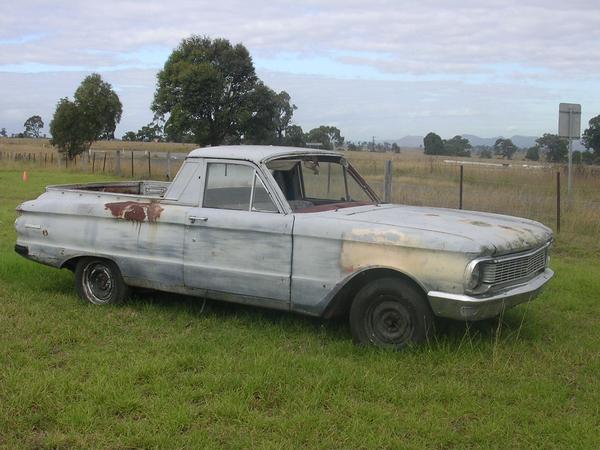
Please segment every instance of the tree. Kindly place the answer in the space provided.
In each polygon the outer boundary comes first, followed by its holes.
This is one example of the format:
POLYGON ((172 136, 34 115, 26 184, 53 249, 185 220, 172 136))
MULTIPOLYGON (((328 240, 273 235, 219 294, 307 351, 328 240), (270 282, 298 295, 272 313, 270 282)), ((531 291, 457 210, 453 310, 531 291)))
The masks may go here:
POLYGON ((469 149, 471 149, 471 145, 468 139, 464 138, 459 135, 455 135, 452 139, 443 141, 443 154, 454 156, 471 156, 469 149))
POLYGON ((241 44, 232 45, 225 39, 212 39, 195 35, 182 41, 169 57, 163 68, 159 73, 152 109, 156 114, 168 116, 165 125, 165 132, 170 139, 183 141, 191 140, 201 145, 216 145, 226 142, 239 142, 244 131, 241 126, 248 121, 251 96, 257 85, 258 81, 249 51, 241 44))
POLYGON ((391 149, 393 153, 400 153, 400 148, 396 142, 395 142, 391 144, 391 149))
POLYGON ((574 150, 572 154, 572 162, 575 164, 582 164, 582 152, 578 150, 574 150))
POLYGON ((8 137, 7 136, 6 128, 1 128, 0 131, 0 136, 4 137, 8 137))
POLYGON ((517 150, 517 148, 510 139, 498 138, 493 146, 494 150, 494 154, 502 156, 504 158, 511 160, 514 154, 517 150))
POLYGON ((307 142, 320 143, 324 149, 333 149, 337 146, 343 145, 344 141, 344 137, 342 136, 340 131, 337 127, 320 125, 319 127, 310 130, 307 134, 306 138, 307 142))
POLYGON ((584 132, 582 136, 582 141, 584 145, 588 150, 592 150, 595 158, 600 160, 600 115, 598 115, 589 120, 589 126, 584 132))
POLYGON ((287 146, 302 147, 306 147, 306 137, 300 125, 288 125, 285 130, 283 141, 283 145, 287 146))
POLYGON ((40 130, 44 127, 44 123, 39 115, 35 115, 30 117, 25 121, 24 126, 25 129, 24 134, 27 137, 40 138, 40 130))
POLYGON ((275 98, 275 122, 278 142, 282 143, 285 132, 289 125, 293 116, 293 112, 297 109, 296 105, 291 103, 291 98, 286 91, 281 91, 275 98))
POLYGON ((78 154, 88 150, 95 140, 113 138, 116 125, 120 120, 122 112, 121 102, 109 83, 103 81, 99 74, 92 74, 84 79, 74 94, 74 102, 65 97, 59 101, 54 115, 50 125, 50 131, 52 135, 51 144, 66 154, 71 159, 78 154))
POLYGON ((526 152, 525 159, 533 161, 539 161, 540 155, 538 146, 533 146, 529 148, 528 148, 526 152))
POLYGON ((125 141, 137 141, 137 134, 133 131, 128 131, 123 135, 122 140, 125 141))
POLYGON ((560 163, 566 161, 568 154, 568 150, 567 139, 559 137, 558 135, 546 133, 541 137, 536 140, 536 142, 541 152, 545 153, 546 160, 549 162, 560 163))
POLYGON ((424 153, 430 155, 440 155, 444 153, 444 145, 442 140, 440 136, 432 132, 427 134, 423 140, 424 149, 424 153))

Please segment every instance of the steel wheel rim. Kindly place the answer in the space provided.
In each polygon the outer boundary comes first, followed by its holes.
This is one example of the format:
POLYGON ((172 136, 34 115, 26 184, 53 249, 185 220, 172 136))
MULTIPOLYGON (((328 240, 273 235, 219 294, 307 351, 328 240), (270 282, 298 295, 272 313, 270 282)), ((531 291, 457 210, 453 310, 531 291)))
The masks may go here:
POLYGON ((105 263, 97 262, 88 264, 84 269, 82 279, 83 289, 89 301, 94 304, 108 304, 115 288, 114 278, 110 268, 105 263))
POLYGON ((410 312, 407 308, 394 297, 389 295, 381 295, 370 307, 365 317, 368 334, 373 341, 381 345, 394 347, 401 346, 409 342, 412 337, 415 327, 414 321, 410 312))

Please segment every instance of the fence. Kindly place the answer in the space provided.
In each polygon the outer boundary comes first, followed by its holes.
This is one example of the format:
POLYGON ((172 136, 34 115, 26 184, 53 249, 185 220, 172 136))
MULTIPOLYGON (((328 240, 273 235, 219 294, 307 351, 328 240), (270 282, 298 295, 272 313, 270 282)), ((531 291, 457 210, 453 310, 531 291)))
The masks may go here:
MULTIPOLYGON (((600 233, 600 167, 576 167, 574 171, 574 190, 573 205, 564 205, 561 195, 561 183, 565 178, 564 168, 557 166, 517 168, 501 164, 478 165, 471 163, 456 161, 452 164, 439 158, 413 157, 409 155, 394 155, 390 161, 390 155, 348 152, 346 156, 384 200, 402 204, 457 208, 507 214, 534 219, 554 228, 591 236, 600 233)), ((136 151, 115 151, 93 150, 88 154, 70 161, 58 157, 55 151, 30 153, 0 152, 0 159, 4 163, 9 161, 19 166, 31 166, 73 170, 115 176, 170 180, 177 172, 187 153, 136 151)))

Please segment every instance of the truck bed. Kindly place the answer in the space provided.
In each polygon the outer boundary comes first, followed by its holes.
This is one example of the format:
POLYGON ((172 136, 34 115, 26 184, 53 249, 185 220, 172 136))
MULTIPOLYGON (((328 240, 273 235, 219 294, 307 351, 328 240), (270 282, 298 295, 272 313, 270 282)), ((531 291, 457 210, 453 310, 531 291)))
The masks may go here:
POLYGON ((146 180, 144 181, 130 181, 118 182, 96 183, 61 185, 54 185, 47 188, 49 190, 74 191, 97 192, 121 194, 127 194, 137 196, 142 196, 162 198, 167 190, 171 183, 170 182, 150 181, 146 180))

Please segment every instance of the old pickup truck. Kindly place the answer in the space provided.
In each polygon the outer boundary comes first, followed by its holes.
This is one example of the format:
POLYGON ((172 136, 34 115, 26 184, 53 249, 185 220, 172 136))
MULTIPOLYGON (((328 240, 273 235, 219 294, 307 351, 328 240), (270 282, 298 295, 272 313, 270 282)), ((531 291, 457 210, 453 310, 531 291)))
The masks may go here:
POLYGON ((326 317, 347 314, 353 339, 360 343, 399 348, 428 340, 436 316, 460 320, 480 320, 500 315, 504 309, 531 300, 554 275, 548 265, 552 230, 534 221, 502 215, 449 209, 382 204, 373 190, 340 153, 302 148, 264 146, 226 146, 196 149, 189 154, 173 182, 139 181, 49 186, 41 196, 18 206, 16 251, 28 259, 74 272, 77 294, 96 305, 121 303, 131 287, 141 287, 326 317))

